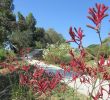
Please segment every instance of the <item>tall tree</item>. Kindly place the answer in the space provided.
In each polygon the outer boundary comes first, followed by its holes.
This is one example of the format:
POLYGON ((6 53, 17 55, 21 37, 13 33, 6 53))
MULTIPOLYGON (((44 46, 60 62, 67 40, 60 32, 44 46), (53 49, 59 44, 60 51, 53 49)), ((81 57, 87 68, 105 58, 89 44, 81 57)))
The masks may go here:
POLYGON ((13 13, 14 8, 13 1, 14 0, 0 0, 0 43, 4 43, 2 42, 5 41, 15 28, 16 26, 16 18, 14 14, 13 13))
POLYGON ((44 28, 39 28, 41 27, 37 28, 36 29, 34 33, 33 38, 35 41, 42 41, 42 40, 44 37, 45 32, 44 28))
POLYGON ((28 13, 30 14, 26 17, 26 21, 28 29, 32 31, 33 33, 35 31, 36 27, 35 28, 36 23, 36 19, 34 17, 32 13, 28 13))
POLYGON ((35 42, 36 47, 42 47, 42 48, 46 47, 46 43, 47 43, 45 36, 46 38, 46 34, 44 28, 37 27, 33 35, 33 39, 35 42))
POLYGON ((27 30, 27 26, 25 18, 19 11, 18 14, 18 30, 23 31, 27 30))

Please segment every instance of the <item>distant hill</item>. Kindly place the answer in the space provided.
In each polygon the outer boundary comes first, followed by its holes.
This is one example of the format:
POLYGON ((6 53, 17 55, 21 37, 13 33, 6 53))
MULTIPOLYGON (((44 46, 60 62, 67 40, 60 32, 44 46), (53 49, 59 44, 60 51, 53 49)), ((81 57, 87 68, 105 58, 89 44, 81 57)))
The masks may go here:
POLYGON ((104 39, 102 43, 105 44, 109 44, 110 47, 110 37, 109 37, 105 39, 104 39))
MULTIPOLYGON (((102 46, 99 52, 100 54, 104 54, 105 56, 106 57, 110 55, 110 37, 105 39, 102 41, 102 46)), ((99 48, 99 44, 93 44, 91 45, 90 45, 86 48, 88 51, 89 52, 93 55, 96 56, 99 48)))

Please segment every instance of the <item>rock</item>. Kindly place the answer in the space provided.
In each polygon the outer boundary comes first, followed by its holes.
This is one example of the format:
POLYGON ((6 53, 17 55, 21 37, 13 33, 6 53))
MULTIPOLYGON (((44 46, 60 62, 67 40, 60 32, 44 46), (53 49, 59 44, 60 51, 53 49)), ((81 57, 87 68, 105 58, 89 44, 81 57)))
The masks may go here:
POLYGON ((43 53, 43 49, 35 49, 28 54, 25 56, 29 59, 36 58, 41 58, 43 53))

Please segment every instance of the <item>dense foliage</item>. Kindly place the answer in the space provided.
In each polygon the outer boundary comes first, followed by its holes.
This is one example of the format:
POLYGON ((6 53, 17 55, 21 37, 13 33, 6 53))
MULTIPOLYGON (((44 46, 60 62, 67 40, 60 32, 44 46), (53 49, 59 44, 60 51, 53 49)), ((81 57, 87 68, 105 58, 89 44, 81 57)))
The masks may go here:
POLYGON ((8 37, 12 32, 16 26, 16 18, 14 14, 13 13, 14 5, 13 4, 13 0, 0 0, 0 43, 1 43, 6 40, 7 40, 8 37))
MULTIPOLYGON (((107 56, 110 55, 110 38, 107 38, 103 40, 102 43, 101 50, 100 48, 99 54, 102 55, 103 54, 105 58, 109 57, 107 56)), ((100 44, 93 44, 91 45, 86 48, 88 52, 92 54, 94 56, 98 53, 99 45, 100 44)), ((88 59, 92 59, 90 56, 88 59)))
POLYGON ((0 31, 1 37, 0 35, 0 40, 1 46, 3 42, 9 40, 13 43, 16 44, 17 48, 19 49, 23 48, 23 46, 24 44, 24 47, 28 47, 45 48, 47 44, 47 43, 52 44, 56 43, 57 42, 64 42, 64 40, 63 36, 55 31, 53 30, 55 29, 50 29, 47 31, 45 31, 45 29, 40 27, 36 27, 37 25, 37 21, 32 13, 29 13, 26 17, 20 12, 19 11, 17 17, 13 12, 14 9, 13 0, 0 0, 0 31), (42 46, 39 46, 40 45, 42 46))
POLYGON ((62 44, 55 43, 57 44, 52 44, 47 46, 47 49, 44 49, 43 54, 43 56, 44 60, 48 62, 49 63, 59 64, 64 62, 67 63, 69 62, 71 58, 69 54, 69 51, 72 49, 69 44, 65 43, 60 43, 62 44))

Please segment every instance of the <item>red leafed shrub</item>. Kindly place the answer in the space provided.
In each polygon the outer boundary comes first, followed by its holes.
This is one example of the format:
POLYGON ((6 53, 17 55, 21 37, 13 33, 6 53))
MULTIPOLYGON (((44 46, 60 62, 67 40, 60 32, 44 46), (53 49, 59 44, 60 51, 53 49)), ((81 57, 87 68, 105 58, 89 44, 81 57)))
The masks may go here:
POLYGON ((49 74, 49 72, 46 72, 43 68, 39 68, 36 66, 32 66, 34 67, 33 70, 34 71, 28 71, 28 72, 23 70, 23 71, 19 76, 19 81, 20 85, 25 86, 27 86, 33 90, 33 92, 37 93, 37 92, 41 94, 42 93, 46 93, 47 91, 51 92, 60 82, 62 78, 61 74, 58 72, 57 73, 52 75, 53 74, 49 74))
POLYGON ((97 7, 89 8, 88 14, 89 13, 88 19, 92 21, 93 22, 95 26, 89 24, 86 26, 94 30, 95 30, 99 37, 100 43, 99 49, 97 55, 94 56, 87 51, 83 46, 82 40, 84 36, 85 36, 83 31, 81 27, 78 28, 78 29, 74 27, 75 28, 70 27, 69 33, 71 37, 71 40, 66 41, 68 42, 72 42, 76 44, 77 44, 79 52, 80 53, 79 56, 75 56, 74 52, 71 50, 70 49, 70 54, 72 57, 71 62, 70 60, 69 64, 61 64, 62 68, 66 71, 63 72, 67 73, 66 72, 68 73, 68 71, 67 69, 71 70, 69 72, 72 71, 75 73, 77 73, 76 75, 74 74, 72 76, 72 81, 76 81, 79 77, 81 84, 85 84, 87 83, 93 86, 91 91, 87 90, 89 91, 90 99, 90 100, 94 99, 93 100, 105 99, 104 97, 103 99, 104 92, 106 92, 108 96, 108 98, 106 95, 106 99, 108 100, 109 96, 110 96, 109 89, 104 89, 103 84, 105 81, 108 82, 106 85, 109 86, 110 74, 110 70, 109 72, 110 66, 110 58, 106 59, 105 60, 104 55, 98 55, 100 54, 99 52, 102 46, 101 32, 100 28, 101 29, 102 20, 108 16, 109 15, 105 12, 107 11, 109 7, 108 7, 103 4, 96 4, 96 6, 97 7), (85 60, 85 58, 87 55, 92 56, 93 59, 94 57, 94 64, 92 65, 87 64, 85 60), (93 93, 98 86, 99 90, 96 91, 98 92, 93 93), (96 87, 96 85, 98 81, 98 85, 96 87))

